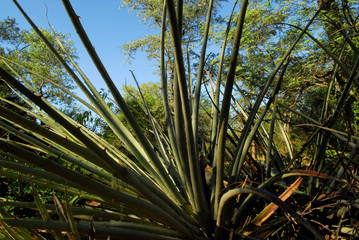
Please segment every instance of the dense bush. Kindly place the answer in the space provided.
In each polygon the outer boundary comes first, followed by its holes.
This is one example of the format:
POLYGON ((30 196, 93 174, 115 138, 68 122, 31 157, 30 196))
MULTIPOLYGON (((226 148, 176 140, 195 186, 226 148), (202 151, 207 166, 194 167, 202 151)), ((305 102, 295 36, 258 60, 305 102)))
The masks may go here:
MULTIPOLYGON (((32 199, 7 199, 0 199, 0 237, 19 239, 45 239, 44 232, 56 239, 87 239, 237 239, 247 238, 262 239, 305 239, 358 238, 358 139, 356 129, 347 125, 355 118, 344 118, 353 105, 348 105, 351 94, 357 91, 359 57, 355 35, 348 35, 344 30, 355 31, 357 27, 344 25, 338 30, 344 35, 337 41, 344 51, 338 51, 311 34, 309 29, 319 17, 330 16, 339 4, 334 1, 324 1, 313 14, 302 20, 304 25, 292 32, 286 42, 281 41, 282 49, 273 63, 266 65, 257 87, 254 81, 240 89, 237 84, 244 73, 252 74, 251 66, 241 58, 241 41, 252 33, 246 24, 246 14, 253 13, 252 4, 245 0, 241 2, 240 11, 228 20, 228 28, 223 37, 223 50, 216 64, 217 74, 211 73, 213 89, 207 93, 211 103, 200 110, 200 104, 206 96, 203 89, 207 46, 213 1, 208 2, 206 21, 202 28, 202 51, 194 68, 185 64, 184 48, 181 36, 183 2, 165 1, 161 19, 160 52, 162 102, 165 119, 155 119, 140 87, 136 96, 136 104, 126 102, 105 69, 69 1, 62 0, 78 34, 109 89, 114 105, 119 107, 119 112, 97 91, 58 40, 61 51, 54 47, 14 0, 39 37, 86 96, 90 103, 79 100, 93 114, 100 117, 109 126, 107 130, 116 140, 116 145, 109 143, 104 136, 94 133, 57 109, 37 91, 29 86, 21 75, 0 68, 0 76, 32 109, 27 109, 18 104, 1 99, 12 107, 0 106, 0 128, 9 135, 17 138, 0 138, 0 175, 31 184, 32 199), (299 106, 305 101, 301 98, 292 105, 297 93, 282 101, 291 85, 301 89, 301 81, 293 82, 293 76, 300 73, 297 59, 304 56, 296 49, 310 38, 328 57, 331 63, 319 65, 330 69, 327 82, 323 82, 320 91, 312 90, 305 93, 312 106, 299 106), (13 207, 36 209, 39 216, 13 216, 13 207), (294 123, 303 130, 294 132, 301 146, 293 147, 291 136, 294 123), (165 52, 165 39, 170 39, 172 60, 165 52), (197 80, 192 83, 190 70, 197 70, 197 80), (172 65, 171 84, 167 84, 167 72, 172 65), (27 114, 22 117, 14 108, 20 109, 27 114), (203 121, 203 115, 210 116, 210 120, 203 121), (52 199, 44 199, 53 191, 52 199), (147 116, 148 122, 138 117, 147 116), (251 86, 257 90, 250 91, 251 86)), ((350 11, 345 14, 356 14, 358 11, 350 11)))

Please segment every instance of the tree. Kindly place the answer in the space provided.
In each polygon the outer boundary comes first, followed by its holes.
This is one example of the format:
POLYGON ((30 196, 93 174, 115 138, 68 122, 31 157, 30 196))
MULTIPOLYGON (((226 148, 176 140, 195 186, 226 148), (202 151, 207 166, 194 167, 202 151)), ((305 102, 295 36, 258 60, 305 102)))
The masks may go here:
MULTIPOLYGON (((145 37, 134 40, 122 46, 123 51, 129 62, 132 59, 137 51, 144 51, 149 59, 159 63, 160 55, 160 38, 161 22, 162 2, 157 0, 152 1, 134 0, 127 0, 123 2, 122 7, 129 7, 131 12, 132 11, 136 12, 139 19, 142 23, 148 25, 149 27, 154 33, 149 34, 145 37)), ((203 33, 205 30, 205 22, 207 17, 207 13, 209 0, 184 0, 183 11, 181 18, 181 39, 183 46, 183 50, 189 65, 198 62, 198 57, 197 52, 200 52, 200 43, 202 40, 203 33)), ((166 33, 165 38, 165 49, 167 73, 169 77, 170 91, 170 95, 173 100, 174 63, 173 48, 169 33, 166 33)), ((221 1, 215 1, 213 8, 211 22, 219 22, 223 20, 218 15, 218 11, 221 1)), ((190 68, 186 74, 191 74, 190 68)), ((196 64, 190 67, 196 68, 196 64)))
MULTIPOLYGON (((242 99, 244 94, 252 104, 265 84, 266 78, 270 71, 277 63, 286 50, 286 46, 293 42, 295 37, 304 27, 306 23, 302 21, 306 16, 314 15, 321 5, 324 8, 303 37, 303 41, 298 43, 293 51, 286 73, 284 81, 279 92, 279 103, 308 115, 319 121, 325 122, 321 108, 327 89, 327 85, 331 78, 336 80, 330 91, 337 92, 336 97, 327 101, 328 109, 333 109, 336 102, 339 98, 349 74, 343 70, 353 67, 357 42, 355 36, 358 12, 358 3, 348 1, 330 1, 326 4, 321 4, 316 1, 252 1, 246 18, 246 26, 252 30, 243 34, 236 72, 238 85, 243 93, 236 97, 244 109, 250 106, 242 99), (343 50, 341 61, 345 64, 338 68, 333 77, 334 60, 328 53, 329 52, 338 58, 343 50)), ((298 129, 290 127, 303 120, 292 112, 288 112, 280 106, 279 109, 286 131, 291 134, 295 141, 303 144, 296 144, 295 149, 299 151, 307 138, 304 132, 311 133, 308 128, 298 129)), ((349 126, 353 121, 353 114, 350 110, 358 100, 355 87, 347 103, 346 112, 341 117, 349 126)), ((213 39, 218 44, 222 44, 222 39, 225 33, 219 24, 213 27, 213 39)), ((349 127, 349 131, 353 134, 357 129, 349 127)), ((230 39, 234 34, 233 29, 229 34, 230 39)), ((333 112, 327 112, 327 116, 333 112)))
MULTIPOLYGON (((166 129, 166 123, 162 101, 160 86, 158 84, 151 82, 143 83, 140 88, 142 95, 140 93, 138 89, 130 85, 129 86, 125 85, 122 89, 124 93, 124 99, 126 103, 130 108, 136 120, 143 129, 147 137, 153 141, 155 140, 154 133, 152 129, 151 119, 153 120, 157 127, 163 131, 166 129), (147 110, 146 111, 147 106, 151 116, 149 116, 147 110), (145 103, 142 101, 142 96, 143 96, 145 103)), ((119 147, 121 146, 118 137, 113 133, 108 125, 103 125, 101 129, 101 134, 106 140, 119 147)), ((112 100, 108 99, 108 105, 113 107, 117 114, 120 121, 124 123, 126 127, 130 128, 130 125, 127 121, 125 116, 122 111, 116 110, 112 100)), ((107 95, 103 97, 107 98, 107 95)))
MULTIPOLYGON (((123 50, 129 61, 138 50, 146 52, 148 58, 159 61, 159 47, 161 23, 161 14, 162 10, 161 1, 125 0, 123 3, 122 7, 129 7, 130 11, 134 11, 141 22, 146 25, 156 33, 150 34, 143 38, 134 40, 129 43, 122 46, 123 50)), ((198 44, 202 39, 206 17, 209 0, 185 0, 182 19, 182 30, 181 34, 182 38, 183 46, 186 46, 185 51, 195 50, 198 46, 198 44)), ((168 35, 167 34, 166 43, 166 54, 169 59, 173 59, 172 53, 172 46, 168 35)), ((214 23, 220 21, 220 17, 217 15, 220 4, 220 1, 215 3, 214 9, 212 14, 214 23)))
MULTIPOLYGON (((135 118, 144 131, 146 136, 154 142, 155 138, 151 121, 152 119, 159 130, 167 135, 167 125, 165 115, 165 111, 163 107, 163 102, 160 85, 157 83, 149 82, 141 84, 139 89, 130 85, 122 88, 124 93, 124 98, 127 104, 130 108, 135 118), (152 116, 148 116, 147 107, 151 115, 152 116), (143 101, 142 96, 143 96, 145 103, 143 101), (142 94, 141 97, 140 90, 142 94)), ((211 105, 208 98, 203 98, 201 102, 201 109, 200 130, 202 139, 201 142, 205 141, 209 142, 209 129, 208 127, 210 120, 209 114, 211 105)), ((115 145, 118 140, 107 125, 103 125, 100 132, 103 137, 115 145)), ((122 123, 123 121, 129 129, 131 125, 127 122, 126 118, 122 112, 118 110, 118 117, 122 123)), ((109 100, 108 104, 113 106, 113 102, 109 100)), ((104 95, 105 99, 108 95, 104 95)))
MULTIPOLYGON (((356 199, 358 194, 358 148, 357 137, 341 131, 344 123, 334 115, 325 124, 293 109, 284 110, 304 118, 302 123, 307 125, 307 120, 318 129, 297 152, 291 151, 291 142, 284 130, 282 134, 289 149, 290 157, 278 151, 274 136, 274 125, 282 126, 283 110, 278 108, 278 99, 283 94, 279 91, 285 84, 287 68, 291 67, 290 56, 304 41, 303 37, 317 15, 309 16, 303 29, 293 34, 294 43, 284 47, 281 57, 262 79, 263 85, 259 93, 251 100, 255 102, 245 109, 232 98, 237 94, 236 78, 238 73, 241 41, 248 29, 245 24, 246 16, 253 8, 247 0, 242 1, 238 16, 232 20, 237 22, 232 44, 228 52, 231 60, 222 67, 222 63, 226 57, 222 56, 216 69, 225 69, 211 76, 216 79, 211 101, 212 117, 218 120, 218 124, 210 124, 212 152, 201 155, 198 140, 199 111, 192 111, 195 102, 201 102, 192 96, 191 79, 183 57, 180 20, 184 2, 165 1, 168 11, 163 12, 162 24, 166 24, 169 18, 174 54, 175 75, 174 108, 170 107, 166 82, 164 34, 167 28, 162 27, 160 54, 162 99, 166 118, 167 134, 153 123, 153 132, 158 134, 154 139, 141 127, 124 98, 107 73, 69 1, 64 0, 64 5, 80 37, 109 89, 114 104, 118 106, 126 121, 121 123, 117 113, 83 74, 80 81, 68 66, 66 69, 78 85, 87 84, 82 89, 93 105, 87 105, 103 119, 121 143, 121 149, 107 142, 103 138, 73 120, 35 94, 0 66, 0 77, 34 104, 37 111, 31 112, 32 116, 44 122, 45 126, 36 121, 29 120, 0 105, 0 116, 8 123, 1 126, 8 132, 13 132, 26 141, 26 145, 0 137, 0 174, 31 183, 63 193, 61 199, 55 196, 45 204, 37 191, 33 191, 34 203, 0 200, 0 233, 5 237, 18 239, 22 237, 43 239, 39 230, 47 230, 53 237, 61 239, 65 234, 74 239, 88 238, 151 239, 212 239, 216 240, 251 238, 268 239, 296 238, 305 239, 324 239, 333 237, 351 239, 358 238, 356 222, 358 218, 356 199), (12 206, 38 209, 40 218, 16 218, 6 210, 12 206), (322 159, 313 154, 308 162, 294 162, 302 157, 309 157, 304 152, 308 146, 318 146, 319 152, 324 148, 326 168, 317 168, 322 159), (205 175, 201 164, 212 157, 213 169, 209 180, 205 175), (256 154, 250 151, 253 141, 261 147, 265 160, 256 158, 256 154), (315 178, 320 180, 313 185, 308 179, 315 178), (210 186, 207 192, 204 183, 206 178, 210 186), (336 146, 325 138, 336 139, 336 146), (310 186, 318 186, 317 191, 310 191, 310 186), (223 87, 220 81, 221 75, 225 75, 223 87), (224 96, 218 97, 222 89, 224 96)), ((343 109, 350 89, 358 78, 359 57, 357 57, 339 100, 333 103, 339 112, 343 109)), ((56 53, 36 25, 31 25, 52 51, 56 53)), ((202 51, 197 70, 201 74, 205 69, 203 62, 205 53, 202 51)), ((330 51, 324 51, 339 65, 345 64, 330 51)), ((330 99, 334 93, 328 90, 325 99, 330 99)), ((326 105, 328 101, 324 99, 323 112, 326 105)), ((249 101, 243 93, 244 101, 249 101)), ((230 41, 224 36, 224 42, 230 41)))
MULTIPOLYGON (((45 98, 52 102, 61 106, 65 109, 72 109, 72 102, 73 98, 67 93, 55 85, 50 83, 46 79, 50 80, 72 92, 76 88, 71 79, 61 65, 52 54, 47 50, 46 46, 39 38, 33 30, 22 30, 18 27, 15 18, 7 18, 0 22, 0 48, 1 66, 8 68, 9 65, 24 78, 37 91, 45 98), (34 75, 30 73, 32 71, 41 76, 34 75)), ((69 36, 61 33, 55 33, 64 46, 66 50, 73 58, 77 58, 73 43, 69 38, 69 36)), ((64 57, 65 55, 56 42, 56 39, 52 33, 46 30, 41 30, 47 38, 64 57)))
MULTIPOLYGON (((71 92, 76 88, 67 73, 62 67, 33 30, 21 30, 14 18, 7 18, 0 22, 0 66, 19 76, 31 86, 32 90, 37 92, 44 98, 62 108, 62 111, 70 116, 83 114, 81 109, 77 108, 73 97, 72 97, 61 88, 65 88, 71 92), (55 82, 58 86, 54 85, 45 79, 55 82)), ((7 108, 28 119, 35 120, 28 112, 33 111, 32 106, 18 95, 19 93, 2 80, 0 82, 0 105, 7 108)), ((1 177, 1 181, 0 186, 1 190, 0 197, 9 197, 13 200, 22 201, 28 201, 33 199, 32 196, 31 183, 5 177, 1 177)), ((73 45, 68 36, 61 33, 56 33, 60 40, 72 57, 76 58, 76 54, 73 45)), ((7 138, 12 141, 24 143, 23 139, 15 134, 8 132, 2 127, 0 130, 0 135, 7 138)), ((12 213, 19 216, 32 216, 36 215, 36 211, 31 211, 16 209, 12 213)), ((56 42, 55 38, 48 30, 42 30, 43 34, 56 46, 58 51, 60 49, 56 42)), ((2 118, 1 125, 9 123, 2 118)), ((47 191, 47 196, 51 196, 51 191, 47 191)), ((86 125, 84 121, 82 125, 86 125)))
MULTIPOLYGON (((141 92, 146 104, 149 109, 152 116, 156 121, 158 125, 161 129, 165 129, 166 125, 163 106, 162 101, 160 85, 152 82, 147 83, 143 83, 140 87, 141 92)), ((130 107, 133 112, 135 117, 141 126, 146 130, 148 130, 152 128, 150 121, 145 109, 145 105, 140 94, 139 90, 132 86, 124 86, 123 90, 125 93, 124 98, 130 107)), ((125 122, 125 117, 120 112, 120 119, 125 122)))

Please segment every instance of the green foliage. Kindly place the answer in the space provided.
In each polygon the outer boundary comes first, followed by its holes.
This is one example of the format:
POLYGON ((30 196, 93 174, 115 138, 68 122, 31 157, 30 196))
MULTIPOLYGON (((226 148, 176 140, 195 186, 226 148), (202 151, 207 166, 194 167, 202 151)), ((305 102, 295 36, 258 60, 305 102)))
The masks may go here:
MULTIPOLYGON (((320 121, 323 101, 328 103, 327 109, 334 109, 343 89, 344 83, 349 73, 340 68, 333 77, 333 59, 327 54, 326 50, 315 42, 312 37, 323 43, 332 52, 341 57, 341 61, 348 66, 352 66, 358 52, 354 46, 359 42, 354 38, 356 21, 353 17, 358 15, 357 4, 345 1, 331 1, 319 15, 317 20, 312 23, 308 31, 309 35, 304 35, 302 41, 298 43, 293 51, 290 62, 285 74, 285 78, 279 92, 279 102, 320 121), (330 79, 335 79, 336 83, 331 96, 328 100, 324 99, 330 79), (338 96, 333 92, 337 90, 338 96)), ((302 20, 309 15, 313 15, 319 8, 317 1, 252 1, 246 16, 246 25, 251 31, 245 32, 241 42, 240 55, 236 72, 238 84, 248 99, 254 102, 265 83, 266 77, 276 64, 284 53, 289 42, 293 41, 295 37, 306 23, 302 20)), ((302 130, 290 127, 304 120, 295 115, 282 112, 281 119, 285 124, 286 130, 290 132, 293 138, 300 139, 307 139, 313 133, 307 129, 308 135, 304 134, 302 130)), ((217 44, 222 44, 222 39, 224 35, 224 29, 219 24, 213 27, 213 36, 217 44)), ((354 115, 349 111, 339 117, 345 122, 345 115, 350 116, 354 115)), ((242 101, 241 105, 244 109, 248 107, 247 103, 242 101)), ((233 30, 229 34, 230 38, 234 36, 233 30)), ((353 96, 357 96, 358 92, 352 92, 353 96)), ((285 110, 280 108, 280 113, 285 110)), ((302 144, 296 146, 302 148, 302 144)), ((350 100, 346 103, 350 105, 350 100)))
MULTIPOLYGON (((4 62, 12 67, 19 74, 29 82, 33 88, 37 91, 44 97, 55 104, 62 106, 64 108, 72 108, 72 97, 57 87, 45 80, 47 78, 71 91, 76 89, 67 73, 49 51, 46 46, 34 31, 21 30, 17 25, 15 19, 8 18, 0 22, 0 44, 1 66, 7 69, 9 69, 7 65, 4 64, 4 62), (39 77, 29 72, 31 71, 43 77, 39 77)), ((73 46, 73 42, 69 40, 69 36, 61 33, 56 33, 56 34, 62 42, 66 49, 73 58, 76 58, 75 50, 73 46)), ((55 47, 60 53, 61 51, 52 33, 46 30, 41 30, 45 36, 55 47)))
POLYGON ((353 121, 355 129, 358 131, 359 127, 359 101, 356 101, 352 106, 352 110, 354 114, 354 123, 353 121))
MULTIPOLYGON (((143 96, 153 118, 157 120, 158 127, 163 130, 166 126, 164 115, 164 111, 162 103, 161 90, 159 85, 155 83, 149 82, 147 83, 143 83, 140 87, 143 96)), ((124 86, 123 89, 124 93, 124 98, 134 114, 135 117, 139 124, 147 131, 152 128, 148 116, 146 116, 145 106, 141 98, 139 91, 135 87, 131 86, 124 86)), ((120 121, 126 121, 124 115, 120 113, 120 121)))
MULTIPOLYGON (((17 138, 0 137, 0 176, 36 185, 32 192, 34 202, 0 200, 0 234, 9 238, 20 239, 42 238, 37 231, 46 229, 54 238, 61 239, 65 233, 71 239, 87 238, 152 239, 240 239, 244 238, 275 239, 302 239, 357 238, 358 198, 358 138, 355 126, 357 94, 359 60, 354 35, 343 34, 331 40, 330 30, 344 16, 331 14, 338 7, 354 20, 348 31, 357 26, 358 14, 347 1, 340 5, 333 1, 326 5, 311 1, 241 1, 239 10, 228 25, 229 37, 217 34, 225 43, 219 59, 206 59, 207 31, 200 32, 202 50, 195 64, 186 64, 187 47, 190 40, 183 31, 187 26, 187 11, 201 11, 201 18, 207 10, 211 12, 213 2, 195 5, 191 2, 165 0, 161 19, 157 2, 130 2, 146 21, 161 26, 160 42, 159 46, 161 87, 152 83, 144 84, 137 90, 132 87, 124 87, 124 97, 113 82, 98 56, 69 1, 62 1, 77 32, 108 88, 98 92, 59 40, 53 48, 53 39, 38 28, 17 4, 38 36, 89 100, 89 104, 72 95, 88 108, 88 112, 70 117, 57 109, 44 97, 41 88, 35 89, 23 85, 26 79, 9 75, 9 69, 0 68, 0 76, 23 97, 23 101, 32 107, 30 111, 12 103, 12 107, 27 113, 22 116, 13 109, 0 105, 0 126, 4 133, 17 138), (15 218, 9 210, 13 207, 35 209, 40 213, 34 218, 15 218), (45 204, 42 200, 38 188, 61 193, 45 204), (332 45, 332 40, 338 40, 338 49, 332 45), (195 88, 191 75, 197 75, 195 88), (96 135, 97 127, 106 130, 96 135), (92 131, 81 124, 94 127, 92 131), (58 46, 66 51, 58 53, 58 46), (286 22, 281 28, 279 22, 286 22)), ((197 22, 197 29, 209 29, 212 17, 208 13, 203 27, 197 22)))
MULTIPOLYGON (((122 7, 128 7, 131 12, 135 12, 142 23, 148 26, 152 33, 142 38, 133 40, 129 43, 124 44, 122 47, 123 52, 126 57, 126 61, 131 62, 131 59, 135 57, 136 52, 141 51, 145 52, 148 59, 159 62, 160 56, 160 30, 162 25, 161 20, 162 12, 163 10, 162 1, 156 0, 152 1, 134 0, 123 1, 122 7)), ((191 60, 194 64, 198 62, 198 56, 195 52, 199 52, 201 42, 204 30, 204 25, 206 20, 207 6, 209 2, 208 0, 185 0, 183 6, 181 39, 183 46, 183 51, 187 52, 191 60)), ((168 64, 168 74, 172 76, 172 80, 174 67, 173 62, 174 58, 173 53, 173 45, 168 31, 165 35, 165 53, 168 64)), ((218 16, 218 10, 222 1, 214 2, 214 8, 212 15, 213 22, 217 22, 221 21, 220 16, 218 16)))
MULTIPOLYGON (((0 37, 1 41, 8 41, 11 43, 9 44, 16 45, 17 43, 17 39, 20 38, 20 29, 18 28, 14 18, 9 18, 8 16, 8 18, 0 22, 0 37)), ((3 54, 4 50, 5 51, 3 47, 1 47, 1 53, 3 54)))

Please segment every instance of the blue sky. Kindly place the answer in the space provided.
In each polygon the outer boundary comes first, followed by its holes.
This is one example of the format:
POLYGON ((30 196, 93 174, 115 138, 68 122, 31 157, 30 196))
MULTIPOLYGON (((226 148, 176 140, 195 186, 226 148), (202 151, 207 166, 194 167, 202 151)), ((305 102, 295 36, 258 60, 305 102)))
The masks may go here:
MULTIPOLYGON (((133 70, 137 79, 140 83, 151 81, 155 82, 159 82, 157 76, 153 74, 155 67, 155 63, 147 60, 144 54, 140 52, 136 54, 134 59, 131 64, 125 64, 123 55, 120 48, 121 45, 135 39, 146 36, 151 31, 145 26, 140 24, 135 13, 129 13, 128 9, 120 8, 122 1, 118 0, 75 0, 71 2, 85 29, 89 37, 113 80, 119 88, 126 84, 136 85, 129 70, 133 70)), ((48 29, 46 17, 46 6, 47 6, 49 20, 56 31, 64 33, 70 33, 79 57, 79 65, 86 74, 98 89, 103 88, 107 89, 92 63, 75 32, 64 8, 60 0, 18 0, 20 4, 34 22, 39 27, 48 29)), ((4 20, 7 16, 15 18, 21 29, 30 29, 29 25, 11 0, 0 0, 0 19, 4 20)))

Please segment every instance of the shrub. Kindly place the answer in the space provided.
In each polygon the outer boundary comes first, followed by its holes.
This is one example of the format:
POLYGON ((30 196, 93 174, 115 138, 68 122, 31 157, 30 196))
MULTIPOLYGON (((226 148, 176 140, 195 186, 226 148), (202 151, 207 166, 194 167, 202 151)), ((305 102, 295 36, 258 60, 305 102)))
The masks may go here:
MULTIPOLYGON (((22 239, 45 239, 41 232, 45 231, 56 239, 63 239, 65 233, 69 239, 91 238, 132 239, 213 239, 268 238, 309 238, 313 235, 318 239, 324 239, 323 235, 353 238, 358 236, 355 224, 357 217, 357 160, 357 137, 332 129, 338 118, 338 112, 342 107, 353 85, 358 83, 358 58, 353 66, 347 66, 332 53, 334 63, 348 70, 344 90, 332 116, 319 122, 297 111, 293 112, 308 121, 318 129, 299 151, 286 158, 279 153, 273 140, 274 123, 280 123, 277 118, 277 96, 290 60, 290 55, 320 11, 313 16, 291 44, 272 70, 249 112, 237 113, 230 111, 237 66, 238 52, 243 31, 251 31, 243 27, 249 1, 242 0, 229 57, 229 66, 223 66, 224 55, 219 63, 212 105, 211 141, 199 148, 198 118, 203 74, 199 73, 194 96, 190 96, 180 37, 181 10, 182 2, 165 1, 162 21, 161 74, 164 107, 166 116, 167 134, 160 130, 145 103, 144 109, 153 128, 154 142, 149 141, 101 62, 69 1, 64 0, 64 5, 83 43, 130 127, 131 131, 123 124, 68 54, 66 62, 51 45, 18 4, 14 1, 37 33, 89 100, 90 104, 78 99, 91 111, 101 117, 121 141, 123 147, 117 148, 58 110, 38 93, 27 86, 25 80, 16 75, 12 76, 1 68, 0 75, 24 100, 32 109, 27 110, 14 103, 14 107, 24 110, 33 120, 20 115, 5 106, 0 107, 1 129, 17 137, 19 141, 1 138, 0 175, 31 183, 34 202, 1 200, 1 234, 9 238, 22 239), (169 103, 163 50, 166 22, 170 27, 173 48, 175 72, 173 110, 169 103), (16 218, 7 211, 9 206, 37 209, 41 218, 16 218), (63 193, 59 199, 55 193, 51 202, 45 204, 35 185, 63 193), (316 146, 316 153, 306 165, 298 162, 308 146, 316 146), (259 159, 249 150, 254 143, 261 147, 265 161, 259 159), (346 141, 345 151, 334 150, 332 142, 346 141), (243 118, 243 123, 237 125, 230 122, 233 116, 243 118), (269 125, 263 123, 269 111, 272 116, 269 125), (225 80, 221 81, 223 68, 227 68, 225 80), (327 150, 333 150, 335 155, 327 155, 327 150), (220 93, 222 83, 224 87, 222 97, 220 93), (69 60, 77 72, 68 65, 69 60)), ((203 37, 203 50, 198 65, 198 72, 204 72, 205 50, 213 1, 209 1, 208 16, 203 37)), ((289 139, 283 130, 284 143, 290 146, 289 139)))

